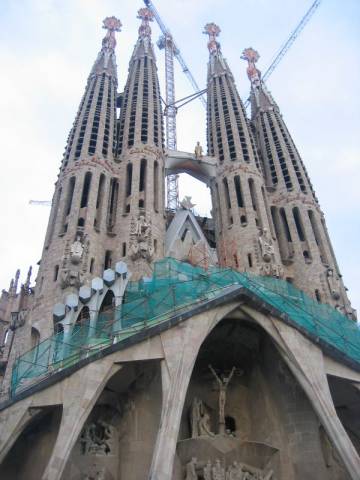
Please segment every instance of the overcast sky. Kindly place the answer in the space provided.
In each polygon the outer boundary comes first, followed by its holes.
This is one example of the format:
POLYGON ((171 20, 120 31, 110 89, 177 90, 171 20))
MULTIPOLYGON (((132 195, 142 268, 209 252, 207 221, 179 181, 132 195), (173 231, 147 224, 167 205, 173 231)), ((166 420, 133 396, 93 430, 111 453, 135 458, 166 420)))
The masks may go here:
MULTIPOLYGON (((0 288, 7 288, 16 268, 21 268, 23 281, 29 264, 36 265, 40 257, 50 208, 29 205, 29 199, 47 200, 51 199, 65 143, 81 98, 88 74, 98 52, 104 32, 101 28, 103 17, 115 15, 123 22, 123 31, 118 35, 117 56, 120 92, 124 87, 128 63, 137 35, 138 23, 136 12, 144 3, 138 0, 1 0, 0 9, 0 126, 1 156, 0 193, 1 210, 0 221, 0 288)), ((360 309, 359 266, 360 242, 360 102, 359 98, 360 74, 360 0, 323 0, 317 11, 268 81, 268 86, 279 106, 305 163, 324 211, 341 270, 355 308, 360 309)), ((207 58, 206 37, 201 33, 206 22, 215 21, 222 29, 220 40, 223 52, 235 76, 240 94, 246 100, 249 90, 245 63, 239 59, 243 49, 250 46, 258 50, 261 56, 258 66, 264 72, 274 56, 314 0, 153 0, 156 6, 172 32, 184 57, 201 88, 205 87, 207 58)), ((197 140, 205 145, 205 111, 198 100, 178 111, 178 149, 192 151, 197 140)), ((199 213, 205 214, 210 211, 210 198, 208 190, 185 175, 181 180, 180 196, 191 195, 199 213)), ((176 67, 176 95, 179 99, 193 92, 181 70, 176 67)), ((163 53, 157 50, 160 80, 163 88, 163 53)), ((158 26, 153 24, 153 40, 159 37, 158 26)))

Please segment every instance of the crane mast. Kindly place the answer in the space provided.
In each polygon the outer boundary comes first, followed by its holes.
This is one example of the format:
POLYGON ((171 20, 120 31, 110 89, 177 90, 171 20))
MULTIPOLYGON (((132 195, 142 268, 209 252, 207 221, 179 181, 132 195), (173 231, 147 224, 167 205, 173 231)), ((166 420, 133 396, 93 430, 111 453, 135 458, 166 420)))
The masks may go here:
MULTIPOLYGON (((149 0, 144 0, 145 5, 149 8, 158 24, 163 35, 162 35, 157 43, 158 47, 165 50, 165 70, 166 92, 166 104, 164 113, 166 118, 166 147, 171 150, 176 150, 176 119, 177 109, 175 105, 175 90, 174 67, 174 56, 178 61, 184 73, 185 73, 195 92, 200 92, 199 86, 191 73, 179 51, 168 28, 166 27, 153 3, 149 0)), ((167 188, 167 209, 174 211, 177 209, 179 200, 178 175, 168 175, 166 184, 167 188)), ((206 108, 206 103, 202 95, 199 97, 206 108)))
MULTIPOLYGON (((315 12, 319 6, 322 0, 315 0, 301 20, 297 26, 290 35, 286 42, 280 48, 273 58, 273 61, 262 76, 262 81, 264 82, 268 79, 282 59, 291 47, 303 29, 315 12)), ((250 101, 248 98, 244 104, 245 108, 249 107, 250 101)))

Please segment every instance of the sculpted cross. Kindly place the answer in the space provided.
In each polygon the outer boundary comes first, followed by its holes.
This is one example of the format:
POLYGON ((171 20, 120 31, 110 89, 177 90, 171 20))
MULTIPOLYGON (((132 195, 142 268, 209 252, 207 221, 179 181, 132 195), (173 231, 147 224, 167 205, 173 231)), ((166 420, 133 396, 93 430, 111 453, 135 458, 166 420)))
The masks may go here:
POLYGON ((236 368, 235 365, 232 369, 229 375, 225 377, 225 374, 221 374, 219 378, 216 372, 210 364, 209 369, 213 374, 218 384, 219 392, 219 433, 224 435, 225 431, 225 412, 226 394, 227 388, 235 372, 236 368))

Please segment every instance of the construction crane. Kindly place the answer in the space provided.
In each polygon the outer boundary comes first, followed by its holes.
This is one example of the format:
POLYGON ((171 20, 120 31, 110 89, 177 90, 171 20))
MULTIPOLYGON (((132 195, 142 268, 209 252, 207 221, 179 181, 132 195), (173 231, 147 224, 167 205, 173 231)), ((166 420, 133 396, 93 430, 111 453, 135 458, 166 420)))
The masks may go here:
MULTIPOLYGON (((174 56, 177 59, 183 71, 187 77, 195 92, 199 93, 199 97, 205 108, 206 103, 199 87, 195 79, 186 64, 176 44, 170 31, 163 22, 157 10, 151 0, 144 0, 145 5, 149 8, 160 28, 162 35, 157 43, 158 47, 165 50, 165 72, 166 94, 166 103, 164 112, 166 119, 166 147, 171 150, 176 150, 176 120, 177 108, 175 102, 174 56)), ((169 175, 167 178, 167 208, 172 211, 176 210, 179 202, 178 175, 169 175)))
MULTIPOLYGON (((264 82, 268 79, 290 48, 315 12, 319 6, 322 0, 315 0, 311 6, 301 20, 297 26, 290 35, 286 41, 280 48, 276 54, 274 55, 273 60, 270 65, 262 76, 262 81, 264 82)), ((249 98, 245 103, 245 108, 247 108, 250 102, 249 98)))
POLYGON ((33 205, 50 206, 52 205, 52 203, 51 201, 43 200, 31 200, 30 199, 29 204, 33 205))

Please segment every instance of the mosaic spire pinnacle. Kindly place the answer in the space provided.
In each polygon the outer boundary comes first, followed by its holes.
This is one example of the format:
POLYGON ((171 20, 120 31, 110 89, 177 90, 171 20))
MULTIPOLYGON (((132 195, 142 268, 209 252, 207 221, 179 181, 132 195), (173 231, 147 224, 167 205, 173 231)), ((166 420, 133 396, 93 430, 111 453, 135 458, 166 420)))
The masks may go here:
POLYGON ((116 45, 115 32, 120 32, 122 26, 121 21, 114 16, 111 17, 106 17, 103 21, 103 28, 107 30, 107 33, 102 42, 102 45, 103 49, 115 50, 116 45))
POLYGON ((247 73, 249 79, 252 85, 259 86, 261 81, 261 73, 256 67, 256 63, 260 57, 259 53, 251 47, 249 47, 243 51, 240 58, 248 62, 247 73))
POLYGON ((220 44, 216 39, 219 35, 221 31, 220 27, 214 23, 209 23, 205 25, 203 33, 208 35, 209 37, 208 47, 210 54, 220 51, 220 44))
POLYGON ((151 37, 151 29, 150 24, 153 20, 153 13, 147 8, 142 8, 138 10, 138 14, 137 18, 142 20, 142 22, 140 26, 138 31, 139 33, 139 37, 143 38, 147 37, 151 37))

